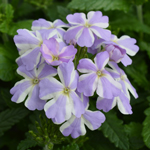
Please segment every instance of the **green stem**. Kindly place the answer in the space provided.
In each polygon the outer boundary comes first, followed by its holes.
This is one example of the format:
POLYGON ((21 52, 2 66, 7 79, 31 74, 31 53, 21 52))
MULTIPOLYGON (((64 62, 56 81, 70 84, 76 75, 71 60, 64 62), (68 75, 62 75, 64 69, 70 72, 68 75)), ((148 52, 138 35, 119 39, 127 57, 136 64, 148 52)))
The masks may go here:
MULTIPOLYGON (((137 11, 137 15, 140 22, 143 24, 143 16, 142 9, 142 5, 137 5, 139 6, 136 6, 137 11)), ((143 37, 143 32, 140 32, 140 38, 142 41, 143 37)))
POLYGON ((53 150, 53 143, 49 143, 51 144, 46 144, 43 149, 44 150, 53 150))

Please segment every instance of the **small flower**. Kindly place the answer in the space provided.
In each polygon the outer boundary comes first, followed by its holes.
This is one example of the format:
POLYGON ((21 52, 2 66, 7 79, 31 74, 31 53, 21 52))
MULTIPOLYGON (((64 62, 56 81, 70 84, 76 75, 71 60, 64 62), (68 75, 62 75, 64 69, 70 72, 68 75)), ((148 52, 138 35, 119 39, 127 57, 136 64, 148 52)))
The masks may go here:
POLYGON ((121 36, 118 40, 117 36, 113 35, 111 37, 111 41, 118 46, 126 50, 126 54, 127 53, 121 61, 122 62, 124 66, 130 65, 132 62, 132 61, 128 55, 133 56, 138 52, 139 48, 136 44, 135 46, 136 40, 133 38, 128 37, 130 36, 125 35, 121 36))
POLYGON ((123 49, 115 45, 109 44, 111 45, 107 45, 105 48, 105 50, 109 53, 109 57, 110 61, 115 61, 113 62, 119 63, 124 57, 126 53, 126 50, 123 49))
POLYGON ((61 27, 67 27, 68 29, 69 25, 64 23, 64 22, 59 19, 58 19, 53 22, 48 21, 44 19, 40 19, 36 20, 32 22, 32 27, 30 28, 34 31, 44 29, 50 30, 48 29, 55 30, 56 30, 57 35, 61 38, 63 39, 63 34, 64 36, 65 30, 61 27))
POLYGON ((38 65, 38 64, 40 60, 41 55, 40 50, 40 48, 43 42, 43 40, 48 39, 52 37, 56 37, 56 33, 51 31, 39 30, 41 31, 32 32, 28 30, 24 29, 20 29, 16 32, 18 32, 18 35, 15 35, 14 40, 14 41, 16 45, 19 50, 20 56, 21 59, 23 64, 25 65, 27 70, 31 70, 38 65))
POLYGON ((80 97, 84 104, 85 110, 84 114, 82 114, 80 118, 75 117, 77 116, 72 115, 70 119, 65 122, 60 128, 60 130, 64 136, 69 136, 71 133, 72 138, 76 138, 80 136, 81 135, 85 135, 86 133, 85 124, 90 130, 94 130, 98 129, 105 120, 105 118, 104 114, 99 111, 93 111, 87 110, 88 108, 88 101, 89 101, 88 97, 87 97, 82 94, 80 94, 80 97))
POLYGON ((56 39, 54 38, 50 38, 49 40, 45 40, 42 45, 41 48, 41 52, 44 58, 47 63, 52 65, 55 66, 56 66, 62 63, 63 62, 69 62, 69 61, 74 59, 76 52, 77 54, 77 49, 75 49, 73 45, 68 46, 67 47, 65 43, 58 43, 56 39))
POLYGON ((45 100, 52 99, 46 103, 44 107, 44 109, 48 118, 52 118, 53 121, 59 123, 61 123, 67 120, 71 117, 72 113, 77 117, 80 117, 84 112, 84 107, 82 102, 79 97, 76 93, 75 91, 77 86, 78 78, 78 74, 76 70, 74 70, 74 67, 73 62, 69 61, 70 62, 66 63, 65 62, 59 65, 57 71, 58 71, 58 75, 61 81, 62 82, 60 82, 54 78, 45 79, 40 82, 40 98, 45 100))
POLYGON ((110 65, 112 69, 108 69, 107 67, 107 70, 115 80, 121 84, 122 86, 123 93, 130 99, 130 97, 129 90, 135 98, 138 98, 138 95, 135 89, 130 82, 127 77, 127 76, 124 71, 120 68, 119 67, 115 62, 109 62, 108 65, 109 63, 109 67, 110 65))
POLYGON ((94 35, 96 35, 100 38, 107 40, 110 38, 111 32, 108 30, 102 28, 108 28, 108 17, 106 16, 102 16, 102 13, 99 11, 93 12, 95 11, 90 11, 87 15, 87 20, 84 13, 76 13, 72 15, 73 14, 69 14, 67 17, 68 22, 72 25, 67 31, 64 35, 64 38, 67 42, 68 44, 71 41, 75 39, 76 40, 78 45, 82 47, 87 46, 85 47, 90 47, 93 45, 94 41, 95 40, 94 35))
POLYGON ((28 96, 25 102, 25 106, 30 110, 34 110, 36 109, 41 110, 44 108, 45 102, 39 98, 39 84, 44 78, 48 78, 57 74, 57 70, 51 66, 45 64, 41 64, 38 69, 30 70, 31 71, 26 70, 25 66, 23 65, 22 65, 17 69, 17 73, 26 78, 16 83, 14 87, 10 90, 10 92, 13 96, 11 99, 13 102, 20 103, 24 101, 26 97, 27 96, 28 96))
POLYGON ((94 57, 95 64, 89 59, 81 59, 77 68, 79 71, 86 74, 80 76, 77 90, 81 93, 83 92, 85 96, 92 96, 96 89, 97 94, 101 97, 110 99, 114 97, 114 96, 118 96, 121 91, 121 87, 120 83, 116 82, 111 76, 105 69, 104 67, 105 67, 109 60, 109 56, 108 52, 104 51, 106 52, 101 52, 97 54, 95 58, 94 57))

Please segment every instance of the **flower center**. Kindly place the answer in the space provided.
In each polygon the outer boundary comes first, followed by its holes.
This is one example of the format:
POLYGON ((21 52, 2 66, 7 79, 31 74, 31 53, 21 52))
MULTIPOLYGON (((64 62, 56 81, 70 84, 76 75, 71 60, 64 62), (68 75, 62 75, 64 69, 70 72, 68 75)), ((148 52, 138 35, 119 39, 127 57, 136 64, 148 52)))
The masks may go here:
POLYGON ((64 94, 68 94, 70 91, 70 89, 68 88, 64 88, 64 92, 63 90, 64 94))
POLYGON ((84 26, 88 28, 92 26, 86 21, 85 25, 84 26))
POLYGON ((53 61, 54 61, 58 60, 58 56, 53 56, 53 61))
POLYGON ((34 83, 32 84, 38 84, 40 80, 38 78, 34 78, 32 82, 34 83))
POLYGON ((100 77, 102 75, 101 71, 97 71, 97 73, 96 74, 100 77))
POLYGON ((123 74, 121 77, 121 80, 125 81, 123 80, 125 80, 125 76, 123 74))

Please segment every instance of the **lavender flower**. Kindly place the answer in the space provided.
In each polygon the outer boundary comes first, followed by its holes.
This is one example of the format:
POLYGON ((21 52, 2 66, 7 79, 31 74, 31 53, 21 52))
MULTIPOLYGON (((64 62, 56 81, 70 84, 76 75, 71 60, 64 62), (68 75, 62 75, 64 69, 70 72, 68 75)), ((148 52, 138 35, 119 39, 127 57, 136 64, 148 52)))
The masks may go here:
POLYGON ((45 79, 40 82, 40 98, 46 100, 50 99, 52 100, 48 101, 44 107, 44 109, 48 118, 52 118, 55 122, 60 123, 64 122, 64 121, 69 119, 71 117, 72 113, 77 117, 80 117, 84 112, 84 107, 82 102, 79 97, 76 93, 75 91, 77 87, 78 78, 78 74, 77 71, 74 70, 74 67, 73 62, 69 61, 68 63, 63 63, 59 65, 57 70, 60 78, 61 82, 60 82, 54 78, 45 79))
POLYGON ((45 30, 36 31, 35 33, 27 30, 25 29, 20 29, 16 32, 18 32, 18 35, 15 35, 14 40, 16 45, 19 50, 20 55, 21 55, 20 57, 23 63, 26 67, 27 70, 31 70, 39 63, 41 55, 40 50, 41 45, 43 42, 43 40, 48 39, 52 37, 57 37, 55 32, 50 30, 46 32, 45 30))
POLYGON ((32 22, 32 27, 30 28, 34 31, 44 29, 50 30, 48 29, 55 30, 58 36, 58 37, 63 38, 63 36, 65 32, 65 30, 61 27, 67 27, 68 29, 69 25, 64 23, 64 22, 59 19, 58 19, 53 22, 48 21, 44 19, 40 19, 36 20, 32 22))
POLYGON ((41 47, 41 51, 44 58, 47 63, 52 65, 55 66, 56 66, 62 63, 63 62, 69 62, 69 60, 73 60, 75 56, 76 52, 77 54, 77 49, 75 49, 73 45, 68 46, 67 47, 65 43, 61 43, 59 44, 55 38, 50 38, 49 40, 45 40, 42 45, 41 47))
POLYGON ((82 94, 78 93, 78 94, 83 102, 84 103, 85 111, 80 118, 75 117, 77 116, 72 115, 70 119, 65 122, 60 128, 60 130, 64 136, 67 136, 71 134, 72 138, 76 138, 80 136, 81 135, 85 135, 86 133, 85 124, 90 130, 94 130, 98 129, 105 120, 105 118, 104 114, 103 114, 99 111, 92 111, 88 110, 89 103, 87 102, 89 101, 88 97, 87 97, 82 94))
POLYGON ((103 29, 108 27, 108 17, 106 16, 102 16, 102 13, 99 11, 93 12, 95 11, 90 11, 87 15, 87 20, 84 13, 76 13, 72 15, 73 14, 68 15, 67 18, 68 22, 72 25, 71 26, 68 30, 64 35, 64 39, 69 43, 73 40, 75 39, 76 40, 78 45, 82 47, 84 46, 89 47, 90 47, 93 45, 94 41, 95 40, 94 35, 98 35, 97 36, 106 40, 110 39, 111 33, 109 30, 103 29))
POLYGON ((57 74, 57 73, 56 69, 48 65, 44 64, 41 64, 38 69, 30 70, 31 71, 26 70, 25 66, 23 65, 22 65, 17 69, 17 73, 26 78, 16 83, 14 87, 10 90, 10 92, 13 96, 11 100, 14 102, 19 103, 23 102, 25 99, 27 95, 28 97, 25 102, 25 106, 30 110, 34 110, 36 109, 41 110, 44 108, 45 102, 39 98, 39 84, 44 78, 48 78, 57 74))
POLYGON ((121 91, 121 87, 120 83, 116 82, 111 76, 105 69, 104 67, 105 67, 109 60, 109 56, 108 52, 104 51, 106 52, 101 52, 98 54, 96 56, 94 60, 95 61, 95 65, 90 59, 82 59, 79 61, 78 70, 83 73, 87 73, 79 77, 78 91, 81 93, 83 92, 85 96, 91 96, 93 95, 95 90, 96 90, 97 94, 101 97, 110 99, 114 97, 114 96, 118 96, 121 91))

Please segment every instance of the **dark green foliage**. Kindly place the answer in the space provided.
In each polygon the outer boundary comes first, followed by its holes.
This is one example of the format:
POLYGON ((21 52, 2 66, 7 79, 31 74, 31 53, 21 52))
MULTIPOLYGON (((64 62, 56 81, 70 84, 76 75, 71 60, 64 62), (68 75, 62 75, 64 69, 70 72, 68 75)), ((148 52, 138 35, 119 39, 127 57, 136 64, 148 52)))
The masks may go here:
POLYGON ((28 148, 35 147, 37 144, 38 143, 34 140, 30 139, 26 139, 22 141, 21 141, 18 146, 17 149, 18 150, 27 150, 28 148))
POLYGON ((106 114, 105 113, 106 119, 106 121, 102 124, 101 128, 103 133, 105 137, 109 138, 110 141, 116 145, 116 147, 117 147, 123 150, 128 150, 129 148, 129 140, 124 130, 122 129, 124 129, 122 123, 123 125, 123 121, 118 119, 116 115, 112 110, 111 112, 110 112, 106 114))
POLYGON ((91 0, 93 1, 87 0, 82 0, 82 2, 79 0, 72 0, 68 5, 69 8, 73 9, 77 9, 81 11, 85 10, 88 11, 93 10, 97 10, 104 9, 105 11, 112 10, 119 10, 128 11, 130 7, 130 1, 122 0, 104 0, 106 1, 102 0, 91 0))
POLYGON ((18 107, 20 108, 16 108, 8 109, 0 113, 0 136, 2 136, 6 130, 10 129, 14 124, 18 122, 25 117, 28 113, 27 109, 25 108, 18 107))
POLYGON ((79 150, 79 146, 76 144, 69 144, 71 145, 64 146, 60 149, 59 147, 57 150, 79 150))

